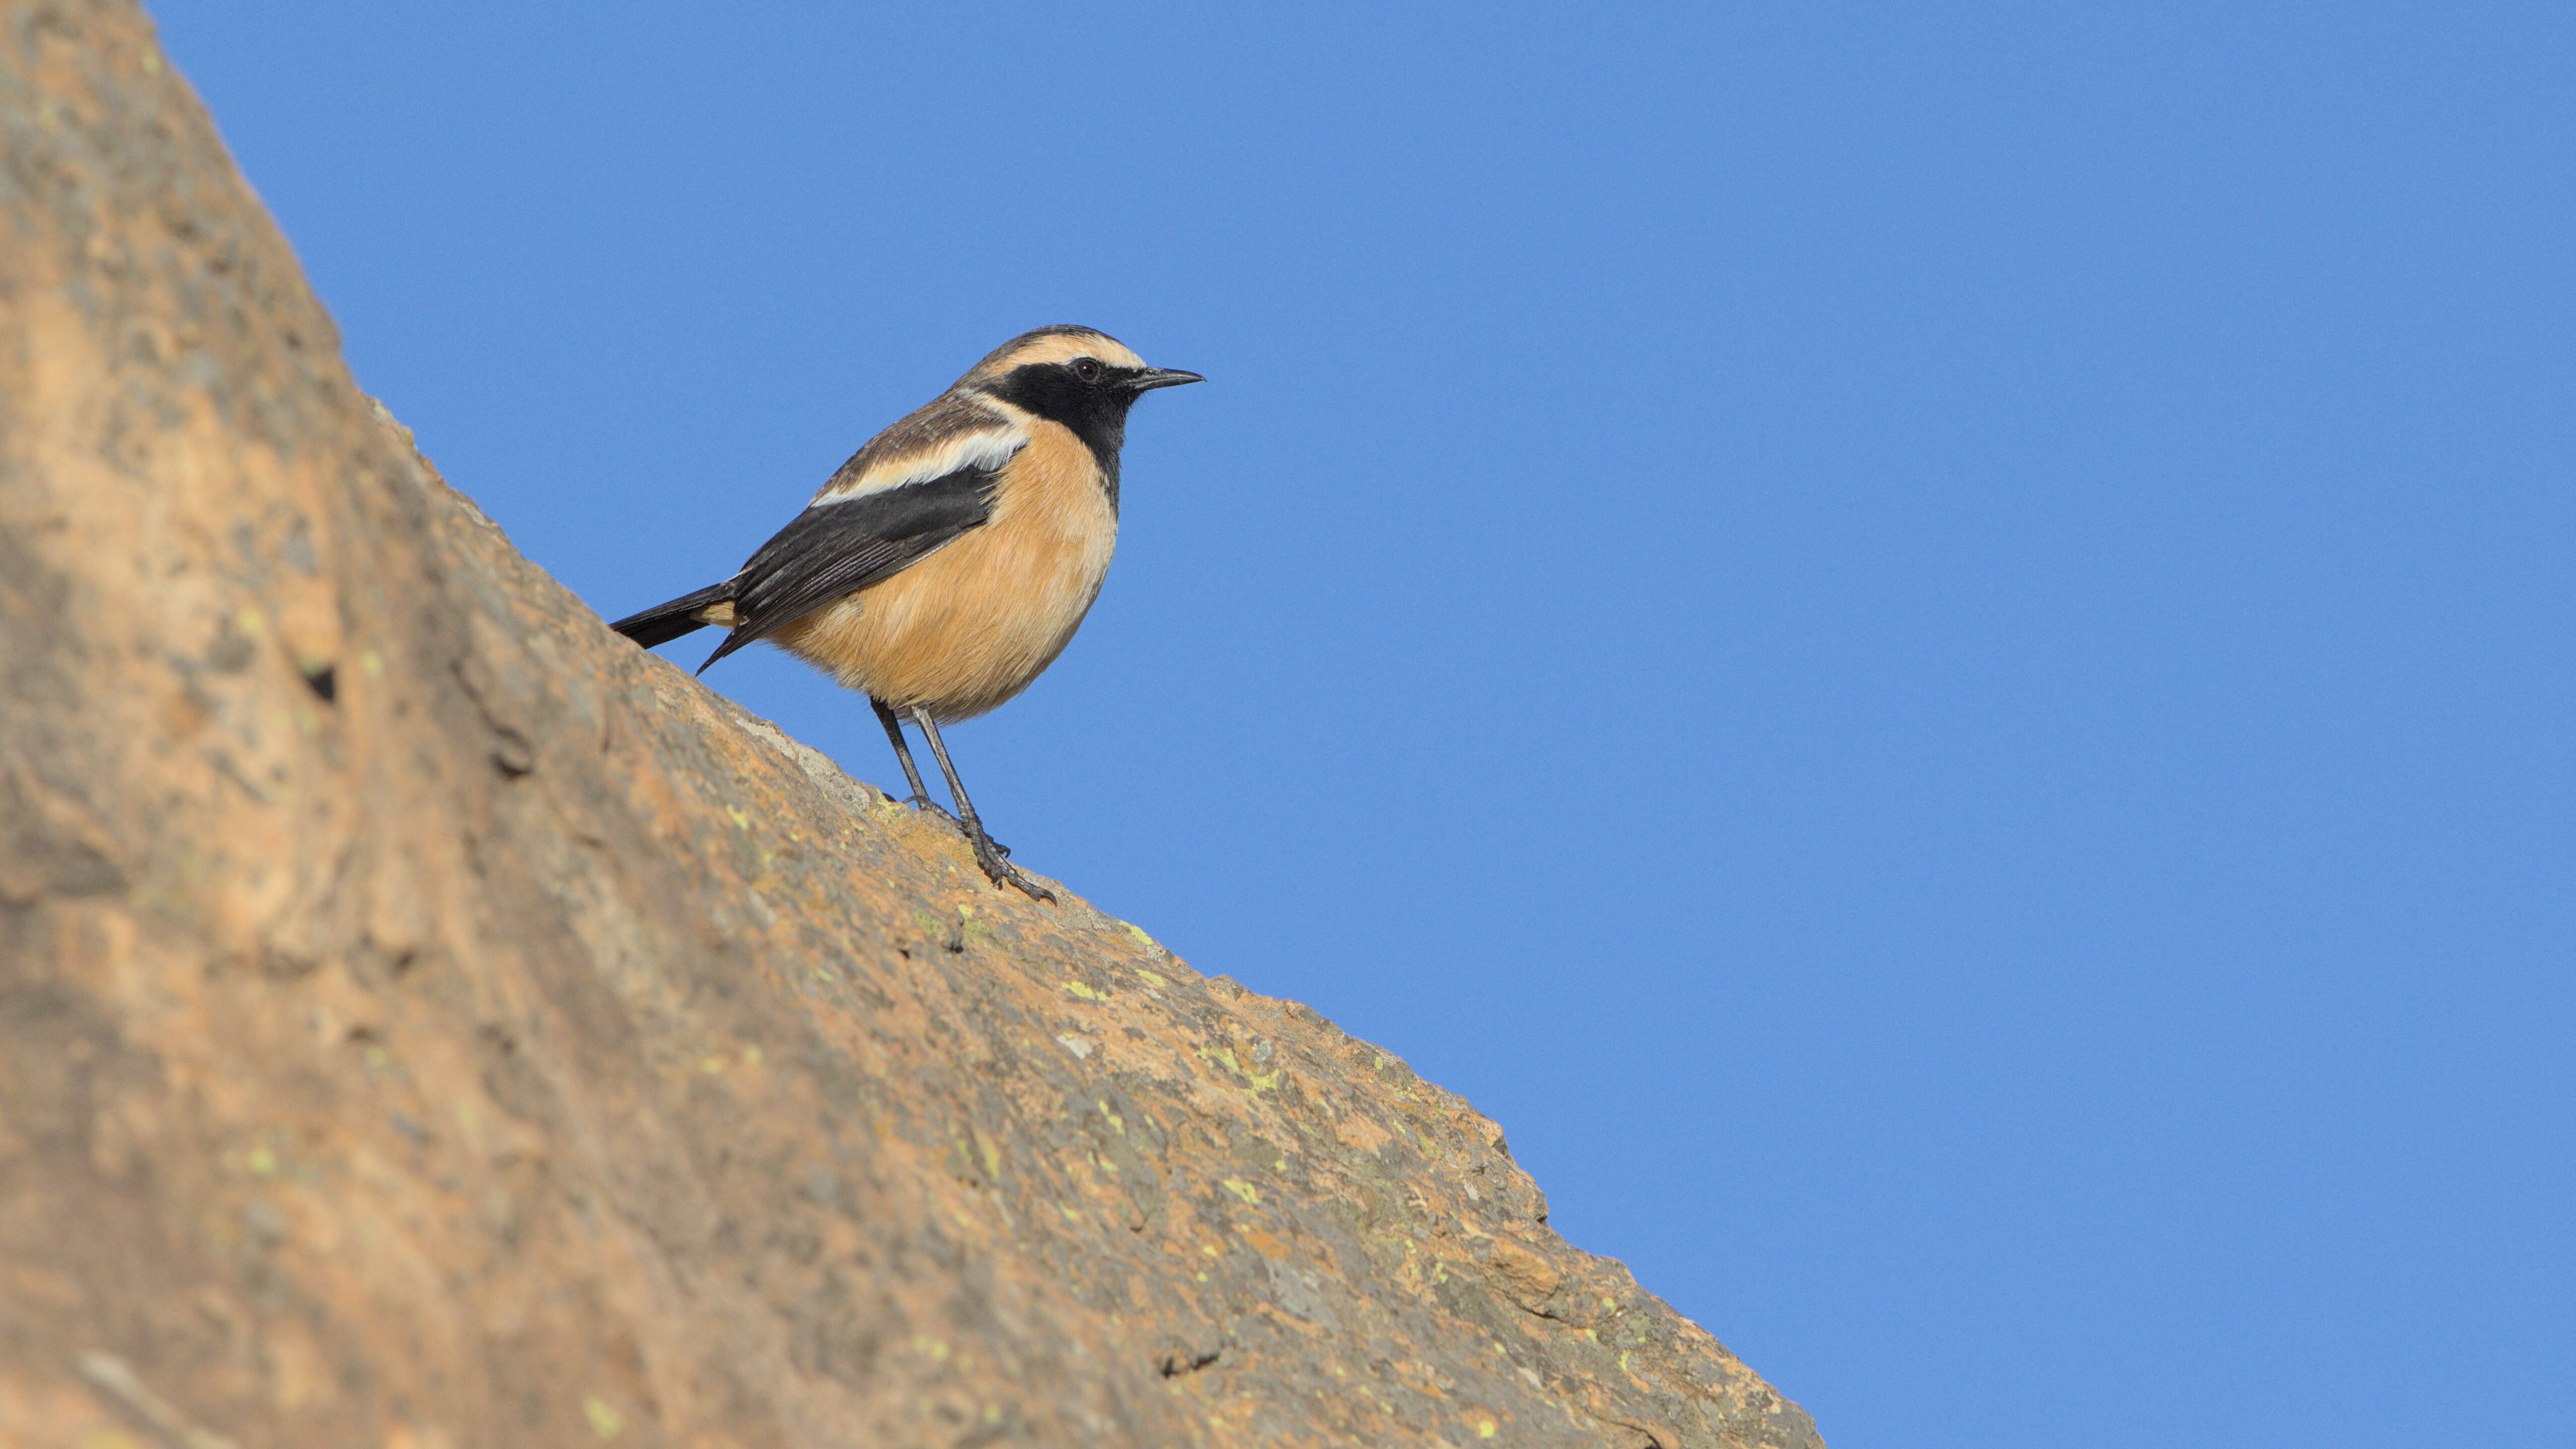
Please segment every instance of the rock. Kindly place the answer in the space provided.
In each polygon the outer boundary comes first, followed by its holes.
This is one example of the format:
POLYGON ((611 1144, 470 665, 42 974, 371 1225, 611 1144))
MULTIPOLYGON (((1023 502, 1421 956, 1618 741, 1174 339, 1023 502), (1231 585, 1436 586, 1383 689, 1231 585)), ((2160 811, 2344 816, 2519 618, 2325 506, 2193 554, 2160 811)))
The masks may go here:
POLYGON ((0 188, 0 1300, 0 1445, 563 1445, 1799 1445, 1817 1443, 1807 1417, 1614 1264, 1567 1247, 1492 1122, 1304 1008, 1204 975, 1067 892, 1056 909, 990 887, 959 840, 612 634, 445 483, 343 370, 333 326, 136 8, 119 0, 0 2, 0 188))

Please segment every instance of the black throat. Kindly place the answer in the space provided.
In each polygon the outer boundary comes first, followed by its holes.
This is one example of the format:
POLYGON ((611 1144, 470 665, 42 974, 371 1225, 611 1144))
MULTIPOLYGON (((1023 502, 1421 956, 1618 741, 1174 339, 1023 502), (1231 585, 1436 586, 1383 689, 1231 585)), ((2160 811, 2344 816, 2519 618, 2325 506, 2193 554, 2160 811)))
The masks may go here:
POLYGON ((1119 503, 1120 454, 1128 412, 1137 394, 1125 389, 1081 382, 1063 363, 1018 366, 988 389, 995 397, 1070 429, 1086 446, 1094 458, 1113 512, 1119 503))

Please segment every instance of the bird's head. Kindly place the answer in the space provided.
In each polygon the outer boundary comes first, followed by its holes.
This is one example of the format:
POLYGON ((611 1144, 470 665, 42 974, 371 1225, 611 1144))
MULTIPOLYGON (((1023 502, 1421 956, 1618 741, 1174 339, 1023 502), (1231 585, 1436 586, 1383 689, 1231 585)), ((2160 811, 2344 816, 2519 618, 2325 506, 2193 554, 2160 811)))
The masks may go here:
POLYGON ((1095 448, 1113 452, 1122 444, 1125 417, 1134 400, 1148 390, 1202 381, 1199 374, 1150 366, 1122 343, 1091 328, 1061 324, 1028 332, 998 348, 956 383, 957 389, 981 393, 1068 427, 1095 448))

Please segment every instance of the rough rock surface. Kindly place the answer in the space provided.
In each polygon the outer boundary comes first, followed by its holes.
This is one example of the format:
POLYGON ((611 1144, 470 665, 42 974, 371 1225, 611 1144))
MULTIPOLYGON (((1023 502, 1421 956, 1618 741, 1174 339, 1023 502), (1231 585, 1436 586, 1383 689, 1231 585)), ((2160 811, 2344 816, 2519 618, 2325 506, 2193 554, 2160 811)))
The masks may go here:
POLYGON ((0 0, 0 1316, 0 1445, 944 1445, 1811 1445, 1809 1419, 1615 1264, 1567 1247, 1491 1122, 1307 1010, 1203 975, 1070 895, 1055 909, 988 887, 958 840, 613 635, 434 474, 342 369, 333 328, 137 9, 113 0, 0 0))

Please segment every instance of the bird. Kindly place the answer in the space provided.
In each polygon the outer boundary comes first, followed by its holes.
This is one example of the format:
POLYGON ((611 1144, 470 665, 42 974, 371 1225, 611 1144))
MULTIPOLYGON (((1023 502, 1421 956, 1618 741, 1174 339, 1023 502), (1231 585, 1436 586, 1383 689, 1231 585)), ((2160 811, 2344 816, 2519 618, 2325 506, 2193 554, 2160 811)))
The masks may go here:
POLYGON ((1044 902, 1054 895, 1016 868, 983 826, 940 738, 940 726, 988 713, 1023 692, 1066 648, 1100 591, 1114 549, 1120 509, 1120 456, 1129 409, 1147 391, 1205 380, 1197 373, 1150 366, 1124 344, 1093 328, 1058 324, 1023 333, 994 350, 937 397, 876 435, 835 472, 805 507, 728 579, 620 619, 610 627, 647 649, 711 625, 729 631, 698 672, 755 641, 767 640, 868 697, 905 773, 914 808, 949 819, 966 838, 987 878, 1044 902), (920 730, 941 770, 957 811, 951 817, 930 798, 907 744, 903 722, 920 730))

